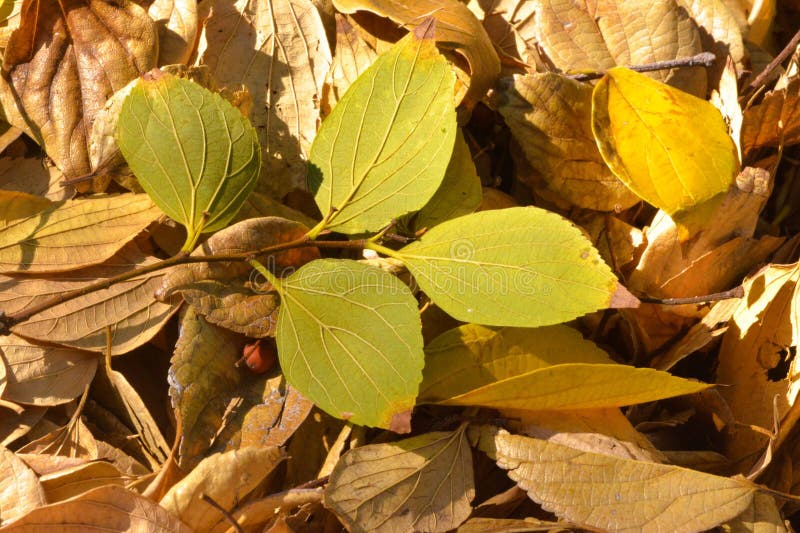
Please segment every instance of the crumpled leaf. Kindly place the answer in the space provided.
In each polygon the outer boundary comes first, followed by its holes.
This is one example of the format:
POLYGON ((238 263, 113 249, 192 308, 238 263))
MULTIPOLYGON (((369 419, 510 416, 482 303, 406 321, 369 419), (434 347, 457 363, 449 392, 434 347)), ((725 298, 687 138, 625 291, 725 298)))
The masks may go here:
POLYGON ((257 183, 261 162, 257 134, 250 122, 227 100, 196 83, 155 70, 138 82, 123 101, 117 126, 117 140, 120 150, 143 188, 164 212, 188 230, 184 251, 191 251, 201 234, 224 228, 236 214, 257 183))
POLYGON ((445 46, 452 47, 467 59, 471 73, 470 85, 465 97, 467 105, 473 105, 493 86, 500 72, 500 62, 493 45, 483 27, 467 7, 456 0, 424 0, 402 1, 366 0, 333 0, 333 4, 340 12, 352 14, 360 10, 367 10, 412 30, 422 23, 426 17, 433 17, 437 20, 435 40, 445 46))
POLYGON ((279 314, 276 339, 281 367, 286 379, 302 394, 328 413, 356 424, 381 427, 403 434, 410 431, 410 412, 415 402, 424 363, 420 320, 416 300, 406 285, 396 277, 378 268, 353 261, 321 259, 309 263, 281 282, 279 289, 282 302, 279 314))
POLYGON ((7 523, 46 503, 45 494, 36 474, 13 452, 3 446, 0 450, 0 499, 3 503, 0 518, 3 523, 7 523))
POLYGON ((600 308, 634 306, 638 301, 620 286, 608 267, 579 229, 556 214, 533 206, 479 212, 450 220, 431 229, 418 240, 391 255, 404 263, 422 289, 439 307, 458 320, 489 325, 531 327, 560 323, 600 308))
POLYGON ((782 145, 788 146, 800 143, 800 78, 793 78, 785 88, 767 93, 763 100, 760 104, 747 108, 744 112, 742 128, 742 150, 745 156, 752 155, 753 151, 761 147, 782 145))
POLYGON ((285 457, 285 453, 276 447, 265 448, 251 447, 212 456, 204 460, 184 478, 172 487, 160 502, 161 507, 176 515, 195 531, 209 531, 217 524, 225 521, 225 517, 200 497, 205 494, 224 509, 231 509, 242 501, 285 457))
MULTIPOLYGON (((42 210, 6 221, 5 225, 0 225, 0 272, 63 272, 99 263, 111 257, 140 232, 161 215, 147 195, 119 194, 48 203, 42 210)), ((21 193, 0 193, 0 200, 13 195, 18 197, 21 193)))
POLYGON ((146 531, 150 533, 191 533, 192 529, 188 527, 171 513, 151 500, 132 491, 116 485, 106 485, 84 493, 72 499, 40 507, 33 510, 12 524, 0 529, 4 533, 17 533, 39 528, 47 530, 70 528, 89 533, 107 533, 111 531, 146 531))
POLYGON ((591 125, 592 86, 553 73, 545 73, 514 77, 512 86, 499 95, 500 103, 498 109, 523 149, 531 165, 542 177, 548 187, 575 205, 589 209, 619 212, 635 204, 640 199, 622 183, 606 165, 595 142, 591 125))
POLYGON ((252 96, 254 104, 249 117, 259 133, 259 139, 263 152, 263 165, 257 190, 279 199, 294 188, 305 188, 306 160, 311 143, 315 135, 319 118, 319 101, 325 76, 331 64, 331 52, 318 11, 309 0, 223 0, 214 2, 210 17, 205 22, 200 45, 199 64, 208 65, 219 85, 235 91, 244 85, 252 96))
POLYGON ((0 336, 0 356, 4 364, 3 385, 2 398, 22 404, 49 406, 67 403, 81 395, 86 387, 93 379, 97 366, 97 355, 68 348, 61 348, 50 345, 39 345, 31 343, 15 335, 0 336))
MULTIPOLYGON (((11 330, 20 336, 44 342, 52 342, 79 349, 103 353, 107 346, 106 328, 111 327, 113 355, 125 353, 149 341, 178 308, 179 300, 175 298, 162 302, 156 301, 153 295, 162 282, 166 271, 162 270, 115 284, 107 289, 93 292, 51 307, 14 326, 11 330)), ((63 274, 58 280, 32 277, 18 278, 0 277, 0 302, 9 313, 32 307, 51 297, 83 287, 97 281, 134 268, 151 264, 159 260, 142 252, 135 243, 131 243, 103 264, 63 274)), ((96 238, 106 237, 111 231, 101 232, 94 226, 86 226, 96 238)))
POLYGON ((542 440, 516 435, 494 428, 482 428, 478 446, 497 462, 519 486, 528 492, 529 497, 559 517, 577 524, 621 532, 669 530, 678 533, 690 533, 710 529, 738 515, 751 504, 756 487, 747 481, 715 476, 674 466, 643 462, 590 453, 542 440))
MULTIPOLYGON (((686 11, 673 0, 580 1, 542 0, 536 3, 539 8, 534 16, 534 31, 538 45, 546 57, 561 71, 605 71, 617 65, 638 65, 692 56, 702 51, 700 35, 694 22, 686 11)), ((646 75, 700 97, 706 94, 706 74, 703 68, 685 68, 651 72, 646 75)))
POLYGON ((363 532, 425 531, 434 533, 452 530, 467 518, 472 510, 470 503, 475 496, 471 450, 465 435, 466 424, 454 432, 428 433, 396 442, 363 446, 350 451, 342 457, 331 474, 325 493, 325 504, 339 516, 350 531, 363 532))
POLYGON ((426 365, 419 400, 446 405, 457 405, 536 410, 608 408, 647 402, 669 397, 692 393, 708 388, 707 384, 693 382, 651 369, 634 367, 604 361, 603 352, 569 328, 560 326, 532 329, 503 328, 495 330, 477 325, 466 325, 446 333, 434 340, 426 349, 426 365))
POLYGON ((423 207, 441 185, 453 148, 457 126, 452 96, 455 76, 444 58, 438 53, 432 39, 432 20, 410 33, 374 62, 351 86, 321 126, 311 148, 308 184, 324 217, 325 227, 350 234, 378 231, 393 219, 423 207))
POLYGON ((173 408, 179 415, 182 422, 183 431, 178 450, 178 461, 180 466, 188 470, 194 467, 201 459, 210 446, 219 428, 226 408, 244 378, 243 372, 235 366, 245 342, 241 336, 208 323, 189 306, 181 320, 180 333, 171 362, 168 378, 170 387, 169 392, 173 408))
POLYGON ((0 96, 9 122, 27 132, 41 144, 67 178, 76 178, 93 172, 88 155, 89 134, 95 115, 113 93, 144 72, 155 66, 158 44, 155 24, 144 9, 134 2, 103 2, 84 0, 69 0, 64 2, 27 1, 22 7, 20 27, 11 36, 3 62, 4 81, 0 83, 0 96))
POLYGON ((182 64, 187 63, 194 49, 198 26, 197 0, 153 0, 148 9, 148 13, 155 22, 158 29, 158 65, 182 64))
MULTIPOLYGON (((274 336, 279 298, 275 289, 245 262, 217 262, 182 265, 172 270, 165 278, 157 293, 159 299, 168 298, 178 291, 194 309, 212 323, 254 338, 274 336)), ((303 224, 278 217, 263 217, 245 220, 219 231, 193 252, 193 256, 250 252, 302 238, 309 229, 303 224)), ((269 268, 279 277, 284 277, 309 261, 319 258, 319 250, 310 246, 269 254, 258 254, 253 257, 269 268)))
POLYGON ((670 214, 689 208, 728 190, 739 170, 736 147, 727 132, 727 128, 718 110, 710 103, 655 81, 642 74, 623 68, 612 68, 594 88, 592 110, 592 127, 599 150, 611 170, 639 197, 670 214))

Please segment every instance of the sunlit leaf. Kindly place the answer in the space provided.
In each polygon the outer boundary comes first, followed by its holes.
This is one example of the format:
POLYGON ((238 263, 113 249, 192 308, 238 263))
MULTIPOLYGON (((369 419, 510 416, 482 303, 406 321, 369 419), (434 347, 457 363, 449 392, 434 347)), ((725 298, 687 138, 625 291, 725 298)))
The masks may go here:
POLYGON ((356 424, 389 428, 399 432, 410 431, 409 417, 416 397, 424 360, 417 302, 408 288, 396 277, 378 268, 356 262, 330 259, 313 261, 282 281, 280 291, 282 302, 279 315, 276 338, 281 367, 288 381, 322 409, 337 417, 347 419, 356 424))
POLYGON ((563 322, 602 308, 635 305, 636 300, 621 288, 610 269, 602 260, 596 250, 577 227, 556 214, 534 207, 520 207, 474 213, 445 222, 431 229, 418 240, 393 254, 404 262, 422 288, 435 303, 456 319, 480 324, 531 327, 563 322))
POLYGON ((468 517, 472 509, 470 503, 475 495, 471 449, 465 436, 465 426, 453 432, 428 433, 396 442, 363 446, 353 450, 344 455, 333 470, 325 494, 325 502, 343 521, 351 532, 364 532, 424 531, 433 533, 452 530, 468 517))
POLYGON ((621 67, 610 69, 594 89, 592 113, 592 128, 602 156, 614 173, 639 197, 670 214, 689 208, 728 190, 739 170, 737 151, 719 111, 710 103, 655 81, 642 74, 621 67))
POLYGON ((112 485, 123 486, 126 480, 125 476, 113 465, 106 461, 94 461, 71 467, 65 468, 53 473, 42 475, 40 479, 48 502, 53 503, 71 498, 101 486, 112 485))
POLYGON ((46 503, 44 491, 35 473, 13 452, 5 447, 0 447, 0 499, 3 503, 0 518, 4 523, 18 518, 28 512, 46 503))
POLYGON ((395 218, 423 207, 442 183, 453 147, 456 130, 456 117, 453 101, 454 75, 447 62, 438 52, 430 34, 430 25, 424 25, 401 40, 389 51, 381 56, 354 82, 322 125, 311 148, 308 183, 322 214, 327 216, 326 226, 347 233, 361 233, 379 230, 395 218))
POLYGON ((492 457, 527 494, 545 509, 571 522, 614 531, 666 531, 688 533, 710 529, 738 515, 750 505, 756 488, 747 481, 715 476, 675 466, 636 461, 591 453, 542 440, 509 434, 505 430, 482 430, 479 447, 492 457))
POLYGON ((187 63, 194 49, 198 26, 197 4, 196 0, 155 0, 149 5, 148 14, 156 22, 159 34, 158 59, 158 66, 187 63))
POLYGON ((202 233, 221 229, 232 219, 256 184, 261 162, 257 133, 247 119, 227 100, 191 81, 155 71, 137 83, 123 103, 117 128, 117 138, 121 152, 144 189, 165 213, 187 228, 188 234, 185 250, 189 251, 202 233))

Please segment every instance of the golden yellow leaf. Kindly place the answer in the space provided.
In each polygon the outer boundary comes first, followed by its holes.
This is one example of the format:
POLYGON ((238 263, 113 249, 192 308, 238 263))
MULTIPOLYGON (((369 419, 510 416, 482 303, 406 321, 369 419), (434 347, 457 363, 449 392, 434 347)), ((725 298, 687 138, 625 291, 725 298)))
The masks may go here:
POLYGON ((44 491, 35 473, 20 459, 11 451, 3 446, 0 450, 0 500, 2 504, 2 510, 0 517, 3 523, 7 523, 46 503, 44 491))
POLYGON ((722 530, 726 533, 786 533, 787 529, 784 524, 778 507, 774 497, 763 493, 757 492, 754 496, 751 506, 735 518, 727 523, 722 525, 722 530))
POLYGON ((645 75, 620 67, 609 70, 593 91, 592 127, 598 147, 605 161, 616 175, 642 199, 671 214, 687 209, 728 190, 739 169, 735 145, 728 135, 726 126, 718 110, 708 102, 653 80, 645 75))
POLYGON ((35 195, 22 192, 15 192, 2 190, 0 193, 0 229, 6 229, 16 221, 34 216, 52 206, 53 202, 35 195))
POLYGON ((285 453, 275 447, 265 448, 251 447, 225 453, 213 455, 205 459, 184 478, 170 489, 159 504, 168 511, 175 514, 195 531, 207 531, 225 519, 220 513, 200 497, 205 494, 225 509, 231 509, 245 498, 285 457, 285 453))
POLYGON ((506 431, 492 428, 481 431, 479 446, 502 467, 517 484, 528 492, 529 497, 560 517, 575 523, 618 532, 655 532, 692 533, 712 528, 737 516, 751 505, 757 487, 746 481, 715 476, 675 466, 623 459, 581 451, 565 446, 533 438, 510 434, 506 431))

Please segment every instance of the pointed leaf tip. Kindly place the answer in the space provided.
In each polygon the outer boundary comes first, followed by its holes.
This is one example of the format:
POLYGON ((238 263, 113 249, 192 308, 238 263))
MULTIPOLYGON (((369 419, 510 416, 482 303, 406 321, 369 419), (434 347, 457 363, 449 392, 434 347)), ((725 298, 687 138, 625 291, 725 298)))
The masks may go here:
POLYGON ((419 40, 434 39, 436 26, 436 19, 431 16, 425 19, 421 24, 414 28, 413 33, 415 37, 419 40))

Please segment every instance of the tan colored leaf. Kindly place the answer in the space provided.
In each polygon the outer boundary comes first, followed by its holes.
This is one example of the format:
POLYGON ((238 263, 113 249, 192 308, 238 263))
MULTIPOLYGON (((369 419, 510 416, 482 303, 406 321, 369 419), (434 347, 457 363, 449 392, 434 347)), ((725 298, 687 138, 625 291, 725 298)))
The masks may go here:
POLYGON ((741 31, 735 15, 728 3, 724 0, 678 0, 679 5, 686 9, 699 27, 705 49, 714 51, 721 65, 724 65, 724 58, 730 55, 739 70, 743 69, 745 65, 746 52, 741 31))
POLYGON ((265 448, 251 447, 212 456, 204 460, 183 479, 171 488, 159 503, 162 507, 180 518, 195 531, 208 531, 220 522, 226 522, 225 517, 200 498, 205 494, 225 509, 231 509, 245 498, 285 457, 285 453, 275 447, 265 448))
POLYGON ((42 146, 68 179, 92 173, 88 155, 88 134, 95 116, 112 94, 132 80, 155 66, 158 43, 155 25, 143 8, 133 2, 104 2, 85 0, 69 0, 61 2, 26 1, 22 7, 20 28, 12 34, 3 62, 4 80, 0 92, 8 120, 14 125, 30 133, 42 146))
POLYGON ((120 471, 111 463, 103 461, 94 461, 41 476, 40 481, 45 492, 47 502, 52 503, 65 500, 82 494, 97 487, 108 485, 124 485, 126 480, 120 471))
POLYGON ((596 144, 591 125, 592 86, 553 73, 547 73, 515 77, 513 85, 501 93, 499 110, 533 167, 542 177, 549 188, 577 206, 602 211, 621 211, 637 203, 640 199, 618 179, 605 164, 596 144))
POLYGON ((210 16, 205 22, 200 44, 199 64, 208 65, 220 86, 235 90, 244 84, 252 96, 254 104, 250 119, 259 132, 259 139, 264 152, 260 183, 256 189, 280 198, 294 188, 305 188, 306 157, 315 134, 319 117, 319 101, 325 76, 331 63, 331 53, 318 12, 310 0, 222 0, 214 3, 210 16))
POLYGON ((178 451, 178 463, 188 470, 198 463, 210 446, 221 424, 226 407, 244 380, 244 371, 235 366, 246 340, 239 335, 209 323, 189 307, 181 319, 180 333, 171 362, 169 374, 171 404, 182 420, 183 433, 178 451))
POLYGON ((5 1, 3 7, 3 19, 0 23, 0 49, 6 49, 11 33, 19 27, 20 21, 20 13, 23 2, 22 0, 12 0, 8 1, 5 1))
POLYGON ((537 3, 524 0, 470 0, 468 6, 481 21, 488 35, 500 54, 502 64, 506 64, 510 61, 522 61, 531 70, 544 70, 538 68, 542 63, 536 47, 533 19, 537 3))
POLYGON ((520 519, 485 518, 477 517, 468 520, 457 529, 457 533, 526 533, 540 531, 554 533, 572 531, 569 523, 551 522, 532 518, 520 519))
POLYGON ((483 27, 466 6, 456 0, 416 0, 412 1, 384 0, 333 0, 334 6, 341 12, 351 14, 361 10, 365 10, 387 18, 409 30, 415 28, 430 16, 436 18, 435 39, 444 46, 453 48, 467 59, 471 74, 470 84, 465 99, 468 104, 477 102, 494 84, 500 73, 500 61, 490 40, 483 27))
POLYGON ((475 494, 471 451, 466 438, 465 425, 453 432, 428 433, 392 443, 367 445, 350 451, 342 457, 332 473, 325 494, 325 505, 333 510, 352 532, 417 531, 436 532, 452 530, 468 517, 471 511, 470 503, 475 494))
POLYGON ((146 195, 123 194, 72 200, 50 204, 41 211, 7 221, 0 231, 0 272, 63 272, 102 262, 112 256, 141 231, 162 214, 146 195))
POLYGON ((9 191, 19 191, 48 199, 56 202, 72 198, 75 192, 73 187, 67 187, 62 185, 63 175, 54 165, 49 165, 40 158, 30 157, 2 157, 0 161, 0 188, 9 191))
POLYGON ((72 422, 28 443, 17 451, 21 453, 32 454, 48 454, 94 460, 98 458, 97 441, 79 417, 76 421, 72 422))
POLYGON ((620 532, 640 532, 670 531, 677 533, 702 531, 716 526, 738 515, 751 504, 756 487, 746 481, 715 476, 678 467, 618 458, 586 452, 542 440, 512 434, 493 428, 483 430, 479 443, 480 448, 497 461, 498 466, 508 471, 509 476, 546 510, 574 523, 620 532))
POLYGON ((36 406, 19 406, 12 410, 9 405, 4 405, 4 409, 0 410, 0 437, 2 446, 8 446, 19 438, 25 435, 41 420, 47 409, 47 408, 36 406))
POLYGON ((754 150, 765 146, 792 145, 800 142, 800 78, 794 78, 785 88, 768 93, 760 104, 746 109, 744 113, 742 128, 742 150, 745 157, 752 154, 754 150))
POLYGON ((28 193, 22 192, 0 191, 0 230, 6 230, 19 220, 32 217, 48 209, 52 209, 55 204, 48 200, 28 193))
POLYGON ((7 523, 46 503, 44 491, 35 473, 20 459, 11 451, 3 446, 0 450, 0 501, 2 501, 2 508, 0 516, 1 523, 7 523))
POLYGON ((2 393, 2 398, 24 404, 47 406, 63 404, 74 399, 82 394, 85 388, 93 379, 97 365, 97 355, 72 349, 33 344, 15 335, 0 336, 0 356, 9 373, 4 377, 5 389, 2 393))
POLYGON ((722 526, 722 530, 728 533, 786 533, 787 531, 774 497, 768 494, 757 492, 754 496, 751 506, 738 516, 722 526))
MULTIPOLYGON (((166 298, 178 291, 193 306, 196 311, 212 323, 254 338, 274 336, 279 298, 273 287, 245 262, 231 263, 198 263, 176 267, 168 274, 157 294, 158 298, 166 298)), ((218 232, 191 254, 195 256, 232 253, 254 252, 262 248, 300 239, 309 230, 303 224, 278 217, 263 217, 239 222, 218 232)), ((254 257, 280 277, 287 275, 304 264, 319 257, 319 251, 313 247, 304 247, 273 254, 261 254, 254 257)))
POLYGON ((336 39, 335 52, 322 95, 322 110, 328 114, 355 79, 369 67, 377 56, 376 52, 354 27, 349 17, 337 13, 335 17, 336 23, 336 39))
POLYGON ((72 499, 38 508, 30 512, 14 523, 0 529, 4 533, 26 532, 32 530, 54 530, 67 528, 88 533, 99 533, 139 531, 145 531, 149 533, 191 533, 192 530, 173 515, 154 502, 131 491, 115 485, 109 485, 94 489, 72 499))
MULTIPOLYGON (((660 61, 692 56, 702 51, 701 39, 695 24, 686 11, 673 0, 630 0, 622 2, 607 0, 593 1, 539 0, 539 9, 534 17, 535 33, 539 46, 550 61, 561 71, 580 70, 604 71, 616 66, 640 65, 660 61)), ((648 76, 703 98, 706 92, 706 74, 704 68, 685 68, 651 72, 648 76)))
POLYGON ((148 13, 155 22, 158 29, 158 65, 184 64, 188 62, 194 48, 198 27, 197 0, 156 0, 149 6, 148 13))

